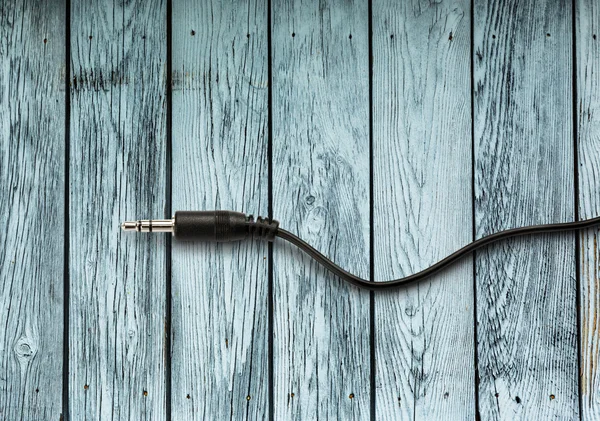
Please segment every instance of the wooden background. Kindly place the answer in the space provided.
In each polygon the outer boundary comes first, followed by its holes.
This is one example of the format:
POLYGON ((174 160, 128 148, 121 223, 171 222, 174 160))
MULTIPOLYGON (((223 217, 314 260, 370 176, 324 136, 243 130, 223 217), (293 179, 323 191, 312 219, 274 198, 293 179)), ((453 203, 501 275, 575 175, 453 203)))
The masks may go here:
POLYGON ((397 278, 422 269, 476 238, 510 227, 587 218, 600 215, 600 7, 595 0, 286 1, 98 0, 7 0, 0 3, 0 418, 8 420, 385 419, 429 420, 596 419, 600 418, 599 230, 516 239, 487 247, 427 282, 401 290, 374 294, 347 286, 286 243, 180 244, 163 235, 127 235, 120 232, 119 221, 143 217, 169 217, 174 210, 223 208, 274 217, 352 272, 376 280, 397 278))

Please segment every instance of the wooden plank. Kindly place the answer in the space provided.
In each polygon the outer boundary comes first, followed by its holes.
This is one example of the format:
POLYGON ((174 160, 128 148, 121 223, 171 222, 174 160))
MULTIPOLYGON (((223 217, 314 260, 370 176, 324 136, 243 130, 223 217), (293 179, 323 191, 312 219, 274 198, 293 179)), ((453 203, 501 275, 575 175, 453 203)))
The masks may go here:
MULTIPOLYGON (((432 4, 388 1, 373 2, 373 125, 374 129, 373 150, 375 280, 395 279, 423 270, 472 240, 471 72, 470 65, 471 38, 470 23, 470 2, 465 0, 448 0, 432 4)), ((376 347, 376 419, 475 419, 474 389, 473 260, 465 259, 454 267, 428 281, 405 289, 375 295, 376 347)))
POLYGON ((64 94, 65 44, 64 22, 65 16, 65 2, 5 1, 0 4, 0 138, 0 245, 0 376, 0 419, 7 420, 59 419, 62 409, 62 340, 63 333, 64 231, 65 99, 64 94))
MULTIPOLYGON (((474 36, 475 200, 476 234, 478 238, 503 229, 534 224, 574 220, 574 175, 572 99, 572 23, 571 6, 567 2, 506 0, 492 3, 484 0, 476 0, 474 7, 474 36)), ((574 233, 519 238, 497 244, 477 253, 476 265, 478 358, 480 415, 482 419, 572 419, 578 416, 576 276, 574 257, 574 233)))
POLYGON ((166 52, 166 4, 161 1, 138 1, 119 3, 107 0, 88 0, 71 2, 71 142, 70 165, 71 184, 70 211, 71 250, 70 255, 70 363, 69 382, 70 414, 72 419, 165 419, 164 353, 165 337, 165 237, 161 235, 150 236, 125 234, 119 228, 120 221, 147 216, 161 217, 165 212, 166 152, 165 66, 166 52))
MULTIPOLYGON (((299 235, 345 268, 364 277, 369 277, 369 111, 368 10, 366 2, 338 1, 318 4, 310 1, 272 2, 273 118, 273 214, 285 228, 299 235)), ((370 328, 369 293, 347 285, 329 274, 304 254, 279 240, 274 246, 274 357, 274 419, 367 419, 370 412, 370 328)))
MULTIPOLYGON (((232 209, 256 215, 268 215, 268 88, 267 9, 265 0, 195 2, 191 0, 175 0, 173 6, 173 210, 232 209)), ((174 243, 172 278, 173 303, 172 344, 172 411, 174 419, 266 419, 268 408, 268 275, 267 244, 251 241, 235 244, 174 243)))
MULTIPOLYGON (((579 217, 583 219, 600 216, 600 203, 598 196, 600 185, 597 175, 600 165, 598 153, 600 146, 600 81, 598 74, 600 66, 600 6, 595 0, 578 0, 575 4, 576 21, 575 25, 576 35, 576 93, 577 131, 578 135, 577 144, 578 151, 579 217)), ((600 288, 598 236, 598 229, 592 229, 581 233, 580 280, 580 384, 582 420, 600 420, 600 372, 597 367, 600 362, 600 327, 597 322, 600 305, 600 288)))

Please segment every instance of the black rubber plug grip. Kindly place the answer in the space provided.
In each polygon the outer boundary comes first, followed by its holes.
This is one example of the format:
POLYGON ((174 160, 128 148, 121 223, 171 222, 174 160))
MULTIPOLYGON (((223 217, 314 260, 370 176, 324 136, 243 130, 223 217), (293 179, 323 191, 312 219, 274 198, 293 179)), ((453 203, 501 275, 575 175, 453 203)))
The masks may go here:
POLYGON ((247 216, 239 212, 214 210, 216 211, 178 211, 175 215, 174 235, 177 239, 186 241, 227 242, 243 240, 250 235, 256 239, 263 239, 269 241, 273 241, 276 235, 279 223, 277 221, 267 220, 260 217, 255 221, 252 215, 247 216))

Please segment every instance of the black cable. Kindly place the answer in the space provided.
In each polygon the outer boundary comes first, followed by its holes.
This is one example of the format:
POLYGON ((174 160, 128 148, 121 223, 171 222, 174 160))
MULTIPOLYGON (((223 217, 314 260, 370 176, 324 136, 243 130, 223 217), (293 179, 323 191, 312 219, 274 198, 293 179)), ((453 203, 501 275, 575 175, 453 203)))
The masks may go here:
POLYGON ((344 270, 305 241, 293 234, 283 229, 279 228, 276 235, 300 248, 329 271, 345 281, 362 288, 377 291, 403 287, 423 280, 439 272, 448 266, 456 262, 470 253, 493 242, 517 236, 544 233, 579 230, 600 225, 600 216, 596 218, 574 222, 530 226, 506 230, 487 236, 472 242, 429 267, 419 272, 399 279, 381 282, 374 282, 363 279, 344 270))
POLYGON ((271 241, 278 237, 298 247, 339 278, 361 288, 376 291, 406 286, 428 278, 472 252, 491 243, 512 237, 533 234, 580 230, 600 225, 600 217, 573 222, 529 226, 502 231, 482 238, 472 242, 424 270, 399 279, 381 282, 375 282, 363 279, 346 271, 302 239, 280 227, 277 221, 253 216, 231 211, 177 211, 173 220, 144 220, 124 222, 121 227, 126 231, 149 232, 172 232, 176 239, 225 242, 242 240, 249 237, 271 241))

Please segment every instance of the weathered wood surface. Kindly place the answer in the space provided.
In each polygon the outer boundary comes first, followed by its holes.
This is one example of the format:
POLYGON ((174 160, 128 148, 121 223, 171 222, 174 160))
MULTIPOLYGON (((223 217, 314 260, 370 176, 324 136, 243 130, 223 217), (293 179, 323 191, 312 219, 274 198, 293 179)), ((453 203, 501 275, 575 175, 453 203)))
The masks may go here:
POLYGON ((62 359, 64 254, 63 250, 65 139, 64 132, 65 101, 64 97, 65 39, 64 27, 65 9, 63 1, 34 2, 3 1, 0 5, 0 243, 0 420, 59 419, 62 409, 62 359))
MULTIPOLYGON (((272 5, 273 135, 273 212, 284 227, 299 235, 349 270, 363 277, 369 277, 369 101, 368 10, 366 2, 332 2, 318 4, 312 1, 276 2, 272 5)), ((368 419, 370 411, 370 293, 348 286, 326 272, 307 256, 279 240, 274 247, 273 273, 274 329, 273 341, 274 393, 274 419, 368 419)))
MULTIPOLYGON (((574 161, 572 67, 572 19, 570 2, 505 0, 496 2, 477 0, 474 5, 474 116, 475 218, 477 238, 503 229, 534 224, 574 220, 574 161)), ((575 243, 573 233, 519 238, 500 243, 477 253, 476 272, 479 408, 482 419, 573 419, 578 417, 578 378, 575 243)))
MULTIPOLYGON (((235 2, 174 0, 173 9, 173 210, 230 209, 266 216, 268 212, 268 90, 267 1, 251 0, 235 2)), ((173 419, 266 419, 268 412, 268 264, 266 243, 250 242, 220 245, 173 243, 172 296, 172 409, 173 419)))
POLYGON ((166 100, 166 4, 161 1, 137 1, 118 3, 106 0, 71 1, 70 160, 70 240, 69 396, 70 417, 74 420, 142 419, 163 420, 166 413, 164 364, 165 334, 165 236, 131 235, 121 233, 119 225, 122 220, 145 216, 162 216, 165 211, 166 156, 166 100))
MULTIPOLYGON (((388 1, 376 1, 373 6, 373 180, 374 190, 373 204, 375 280, 395 279, 424 269, 472 240, 471 138, 470 2, 462 0, 453 0, 430 4, 388 1)), ((420 419, 424 420, 475 419, 473 304, 473 260, 465 259, 453 268, 430 280, 404 290, 375 295, 376 373, 376 419, 420 419)))
MULTIPOLYGON (((576 20, 575 24, 576 36, 576 104, 578 161, 579 205, 579 218, 584 219, 600 215, 600 199, 598 195, 600 188, 600 181, 597 176, 600 166, 600 80, 600 6, 596 0, 578 0, 575 4, 576 20)), ((598 229, 591 229, 580 234, 581 249, 580 256, 580 371, 581 415, 584 420, 600 420, 600 371, 597 366, 600 362, 600 327, 598 323, 600 301, 598 229)))
POLYGON ((71 419, 166 419, 170 407, 172 419, 370 419, 577 419, 600 418, 598 231, 516 239, 490 247, 432 280, 407 290, 373 295, 345 285, 297 250, 278 240, 274 246, 273 297, 269 297, 267 246, 253 242, 221 246, 173 243, 172 273, 167 273, 166 240, 162 235, 122 235, 117 228, 122 219, 163 216, 167 209, 229 208, 267 216, 269 204, 269 140, 272 147, 273 214, 285 228, 300 235, 349 270, 368 278, 372 241, 375 279, 394 278, 422 269, 475 237, 520 225, 571 220, 599 215, 598 190, 600 11, 594 0, 559 1, 543 0, 443 0, 438 3, 373 1, 370 29, 368 2, 271 1, 251 0, 231 2, 71 0, 69 28, 64 1, 0 3, 0 254, 0 419, 60 419, 66 396, 71 419), (172 162, 167 162, 167 81, 173 79, 172 162), (369 30, 373 29, 373 109, 369 114, 369 30), (172 10, 172 75, 167 75, 169 6, 172 10), (172 321, 166 320, 166 285, 172 277, 172 321), (373 169, 369 168, 369 118, 373 116, 373 169), (64 267, 64 241, 69 240, 68 273, 64 267), (68 356, 63 356, 63 328, 68 332, 68 356), (269 298, 274 303, 274 325, 269 327, 269 298), (68 239, 63 238, 65 211, 69 213, 68 239), (65 133, 70 137, 69 161, 65 162, 65 133), (66 272, 70 290, 68 303, 63 293, 66 272), (164 203, 172 181, 172 204, 164 203), (274 84, 269 86, 269 53, 274 84))

